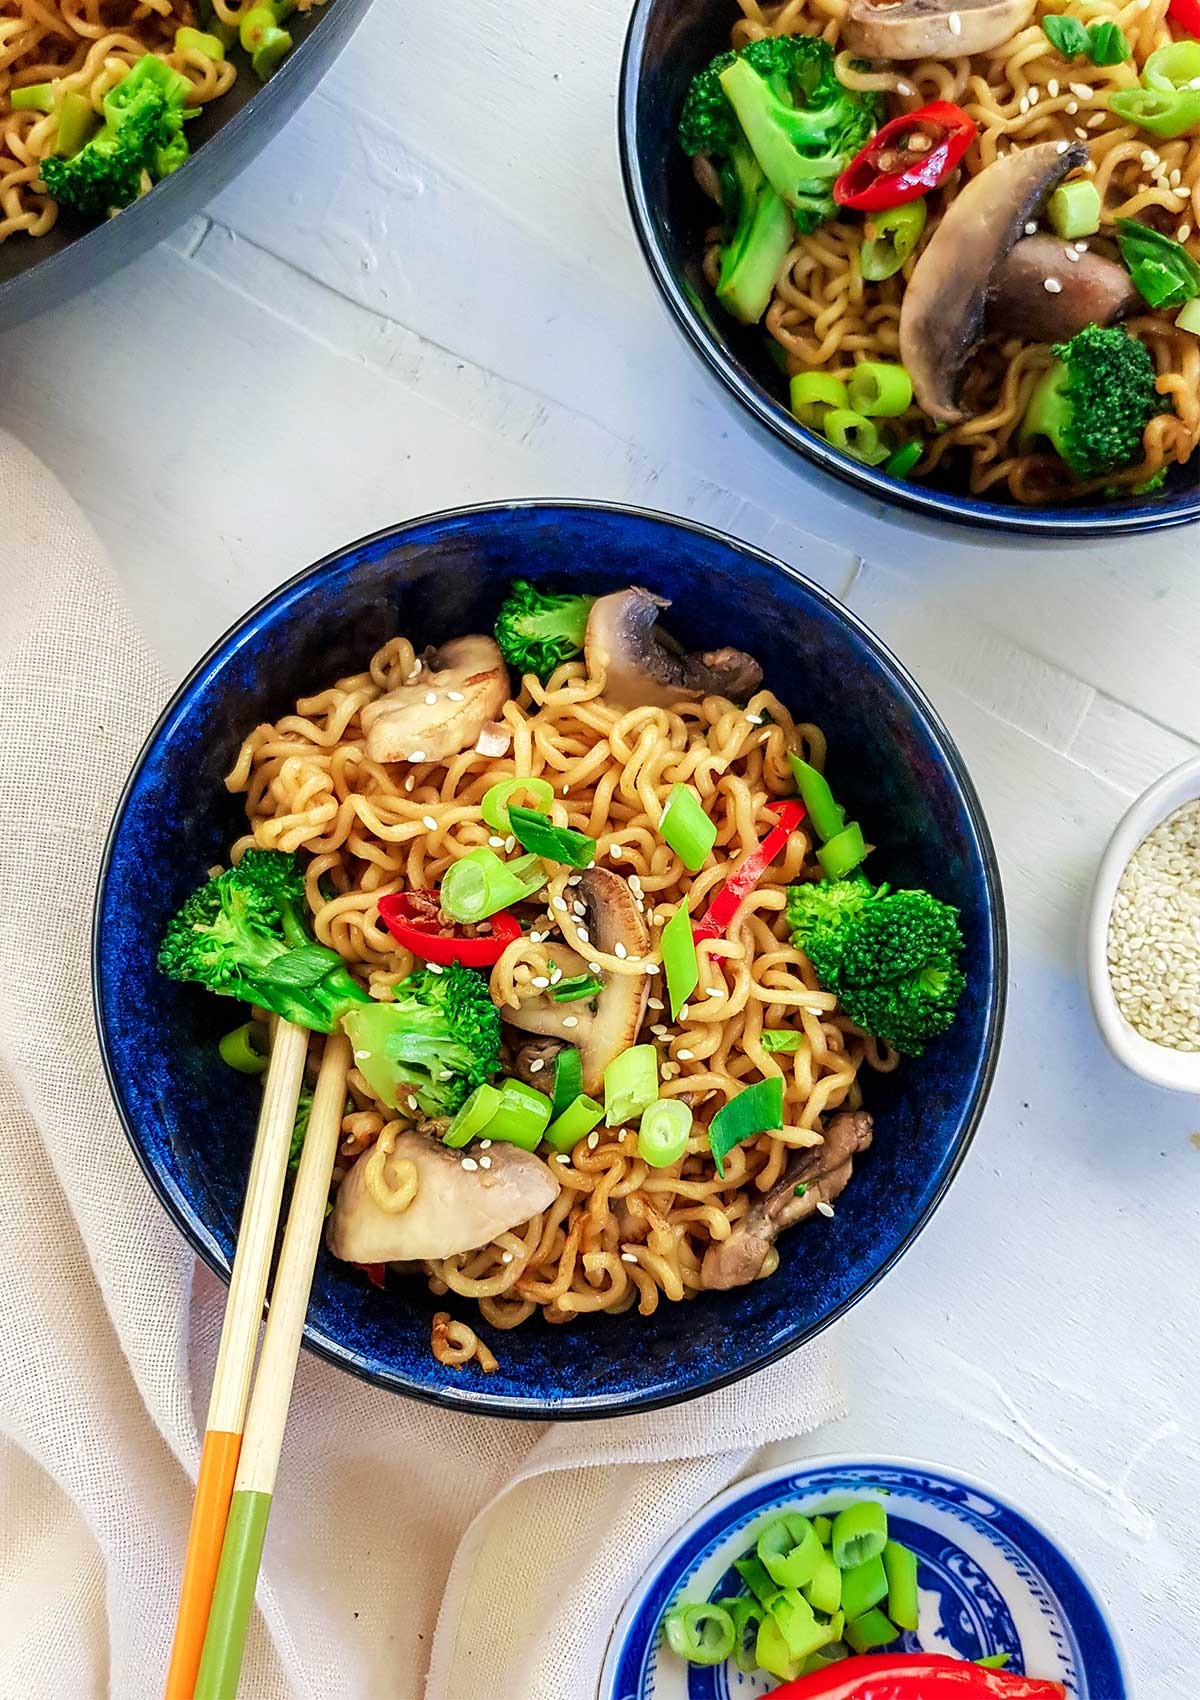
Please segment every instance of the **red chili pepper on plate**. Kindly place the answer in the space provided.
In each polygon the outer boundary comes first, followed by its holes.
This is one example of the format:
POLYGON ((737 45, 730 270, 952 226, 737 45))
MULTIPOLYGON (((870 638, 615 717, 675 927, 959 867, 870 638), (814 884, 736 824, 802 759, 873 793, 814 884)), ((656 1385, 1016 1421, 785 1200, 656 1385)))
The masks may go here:
POLYGON ((703 918, 693 924, 693 937, 697 942, 718 937, 725 932, 740 905, 762 878, 767 868, 783 850, 790 835, 805 815, 805 806, 797 800, 789 799, 768 804, 779 815, 779 822, 746 857, 717 892, 703 918))
POLYGON ((1064 1700, 1065 1691, 1062 1684, 1030 1678, 942 1655, 918 1653, 912 1654, 883 1654, 850 1658, 772 1690, 770 1700, 1064 1700))
POLYGON ((384 1289, 386 1265, 382 1263, 370 1263, 357 1265, 365 1274, 371 1284, 380 1289, 384 1289))
POLYGON ((1200 39, 1200 0, 1171 0, 1168 9, 1168 16, 1178 27, 1192 36, 1200 39))
POLYGON ((377 907, 381 919, 397 942, 425 961, 442 965, 458 963, 468 967, 480 968, 493 966, 510 943, 521 935, 520 923, 509 911, 501 911, 488 918, 489 932, 466 937, 457 929, 449 930, 441 920, 436 892, 415 891, 388 895, 380 899, 377 907))
MULTIPOLYGON (((961 161, 976 133, 976 123, 956 104, 937 100, 914 112, 899 117, 884 125, 838 177, 832 193, 838 205, 862 211, 883 211, 916 199, 938 187, 961 161)), ((1174 0, 1174 3, 1200 4, 1200 0, 1174 0)))

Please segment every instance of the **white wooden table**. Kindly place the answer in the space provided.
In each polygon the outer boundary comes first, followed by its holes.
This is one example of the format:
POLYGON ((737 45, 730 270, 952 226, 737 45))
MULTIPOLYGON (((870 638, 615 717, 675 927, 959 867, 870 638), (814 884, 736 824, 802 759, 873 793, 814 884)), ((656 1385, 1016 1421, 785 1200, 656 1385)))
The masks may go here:
POLYGON ((978 782, 1004 865, 1013 951, 1010 1009, 1000 1074, 967 1167, 916 1248, 838 1330, 849 1371, 852 1417, 805 1448, 895 1452, 962 1466, 1010 1493, 1071 1542, 1121 1621, 1142 1696, 1193 1700, 1200 1683, 1200 1255, 1200 1103, 1141 1086, 1107 1058, 1090 1021, 1078 963, 1084 890, 1107 835, 1131 796, 1200 742, 1200 539, 1196 531, 1069 550, 990 548, 969 537, 937 543, 780 467, 702 375, 660 309, 630 229, 615 162, 614 95, 626 4, 582 0, 562 8, 473 0, 454 12, 380 0, 319 94, 203 219, 90 297, 0 338, 4 420, 55 468, 98 527, 168 667, 180 672, 246 605, 322 552, 393 520, 448 505, 521 495, 604 497, 662 508, 721 526, 788 559, 840 595, 896 649, 942 709, 978 782), (470 51, 447 52, 447 36, 467 28, 470 51))

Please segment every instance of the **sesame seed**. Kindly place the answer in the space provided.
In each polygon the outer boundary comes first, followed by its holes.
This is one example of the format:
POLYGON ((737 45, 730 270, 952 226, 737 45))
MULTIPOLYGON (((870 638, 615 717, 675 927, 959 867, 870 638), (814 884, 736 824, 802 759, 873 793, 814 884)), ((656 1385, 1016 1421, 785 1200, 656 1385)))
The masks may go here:
POLYGON ((561 795, 566 796, 569 794, 569 784, 564 783, 561 788, 561 795))
POLYGON ((1089 245, 1086 240, 1080 240, 1074 244, 1076 251, 1081 254, 1088 251, 1089 245))
POLYGON ((552 898, 552 904, 553 908, 562 913, 566 913, 567 909, 567 903, 563 897, 557 895, 552 898))
POLYGON ((562 969, 555 965, 550 976, 550 984, 555 986, 563 977, 562 969))
POLYGON ((1022 113, 1028 113, 1030 106, 1030 99, 1028 93, 1021 96, 1019 103, 1019 111, 1022 113))
POLYGON ((490 1149, 493 1143, 491 1139, 485 1139, 480 1140, 480 1148, 484 1150, 490 1149))
POLYGON ((598 962, 587 962, 588 971, 594 974, 598 974, 602 972, 602 965, 598 962))
POLYGON ((1039 228, 1036 220, 1028 220, 1024 227, 1026 235, 1035 235, 1039 228))
POLYGON ((557 1163, 562 1166, 567 1167, 571 1166, 571 1159, 569 1155, 561 1154, 556 1157, 557 1163))
POLYGON ((685 1061, 694 1059, 694 1052, 686 1048, 682 1048, 677 1051, 676 1056, 678 1060, 685 1061))
POLYGON ((577 887, 581 882, 582 874, 575 874, 567 878, 567 885, 570 887, 577 887))
POLYGON ((958 36, 962 34, 962 23, 960 15, 956 12, 949 13, 947 21, 950 31, 953 35, 958 36))
POLYGON ((424 696, 424 701, 427 706, 435 706, 438 700, 436 692, 431 691, 424 696))
POLYGON ((1090 116, 1087 122, 1087 128, 1092 129, 1101 127, 1104 123, 1106 119, 1106 114, 1102 112, 1096 112, 1090 116))
POLYGON ((587 1136, 587 1145, 589 1149, 594 1150, 597 1148, 599 1141, 599 1135, 598 1131, 594 1130, 587 1136))
POLYGON ((590 942, 590 935, 587 929, 582 927, 577 927, 577 935, 578 939, 581 943, 586 944, 590 942))
POLYGON ((586 905, 582 902, 577 900, 572 903, 572 912, 577 916, 581 917, 587 914, 586 905))
POLYGON ((419 1107, 418 1101, 414 1094, 407 1097, 407 1105, 410 1110, 415 1112, 419 1107))
POLYGON ((1071 144, 1065 140, 1060 140, 1056 145, 1056 152, 1061 155, 1067 152, 1071 144))
POLYGON ((502 1253, 501 1258, 502 1263, 507 1264, 511 1264, 514 1259, 514 1254, 510 1251, 507 1250, 502 1253))
POLYGON ((465 1170, 473 1172, 478 1170, 479 1164, 477 1160, 473 1158, 468 1157, 461 1160, 461 1167, 465 1170))
POLYGON ((748 723, 758 727, 763 724, 763 716, 748 713, 746 717, 748 723))
POLYGON ((899 80, 896 86, 898 93, 905 97, 909 97, 915 94, 915 89, 912 84, 904 80, 899 80))
POLYGON ((516 847, 516 841, 515 836, 509 835, 505 840, 504 846, 506 853, 512 853, 516 847))
POLYGON ((371 1054, 369 1050, 356 1050, 353 1054, 356 1061, 367 1060, 371 1054))
POLYGON ((543 1059, 538 1059, 529 1064, 529 1073, 535 1074, 541 1071, 545 1067, 545 1063, 543 1059))
POLYGON ((578 1018, 575 1016, 566 1016, 563 1020, 562 1025, 566 1028, 575 1028, 578 1024, 578 1018))
POLYGON ((656 1037, 663 1038, 667 1036, 669 1029, 665 1024, 652 1024, 650 1030, 656 1037))
POLYGON ((614 947, 614 954, 620 959, 626 959, 628 954, 626 946, 622 942, 618 941, 614 947))
POLYGON ((624 853, 620 845, 613 845, 609 851, 610 859, 615 860, 622 859, 624 853))
POLYGON ((1065 105, 1065 112, 1069 115, 1074 115, 1078 113, 1079 109, 1078 101, 1072 99, 1065 105))
POLYGON ((1176 232, 1176 238, 1181 244, 1188 241, 1192 233, 1192 226, 1188 223, 1183 223, 1178 228, 1176 232))
POLYGON ((549 988, 550 983, 549 977, 540 975, 532 978, 532 985, 541 989, 549 988))
POLYGON ((835 1214, 833 1205, 823 1200, 818 1202, 816 1207, 819 1213, 828 1218, 832 1218, 835 1214))
POLYGON ((1064 256, 1068 261, 1076 264, 1080 263, 1082 256, 1074 249, 1069 247, 1064 250, 1064 256))
POLYGON ((1085 128, 1077 126, 1074 130, 1074 134, 1079 140, 1087 140, 1087 132, 1085 128))
POLYGON ((1060 89, 1059 81, 1055 78, 1048 80, 1047 91, 1051 98, 1055 98, 1059 95, 1060 89))
POLYGON ((538 943, 543 942, 550 935, 537 931, 531 931, 528 936, 531 943, 538 943))
POLYGON ((410 775, 405 779, 404 788, 406 792, 411 792, 414 786, 414 777, 410 775))
POLYGON ((644 966, 644 972, 648 975, 657 975, 660 971, 660 967, 658 963, 647 962, 644 966))
POLYGON ((705 996, 709 998, 720 998, 724 996, 725 992, 724 988, 714 987, 705 988, 705 996))
POLYGON ((1085 84, 1078 82, 1069 84, 1072 93, 1082 100, 1090 99, 1093 91, 1090 85, 1085 84))
POLYGON ((680 1008, 677 1019, 680 1023, 684 1022, 688 1019, 689 1011, 689 1005, 685 1002, 680 1008))
POLYGON ((430 971, 439 974, 443 973, 444 969, 442 965, 432 962, 427 962, 426 966, 428 967, 430 971))
POLYGON ((460 702, 465 700, 465 696, 463 692, 451 690, 447 693, 449 701, 460 702))
POLYGON ((653 1010, 662 1011, 665 1006, 662 1000, 654 997, 647 999, 647 1007, 653 1010))
POLYGON ((638 1260, 636 1254, 628 1251, 625 1251, 620 1254, 622 1262, 636 1264, 638 1260))
POLYGON ((422 824, 430 831, 436 831, 438 824, 436 818, 428 814, 422 817, 422 824))
POLYGON ((489 846, 494 849, 502 849, 504 841, 500 836, 494 834, 489 837, 488 842, 489 846))
POLYGON ((1032 86, 1028 93, 1028 99, 1031 106, 1036 105, 1040 97, 1040 91, 1036 86, 1032 86))
POLYGON ((480 1169, 487 1170, 492 1166, 492 1158, 488 1154, 478 1159, 480 1169))
POLYGON ((1049 293, 1054 294, 1061 293, 1063 286, 1059 279, 1053 277, 1049 277, 1044 280, 1043 288, 1049 293))

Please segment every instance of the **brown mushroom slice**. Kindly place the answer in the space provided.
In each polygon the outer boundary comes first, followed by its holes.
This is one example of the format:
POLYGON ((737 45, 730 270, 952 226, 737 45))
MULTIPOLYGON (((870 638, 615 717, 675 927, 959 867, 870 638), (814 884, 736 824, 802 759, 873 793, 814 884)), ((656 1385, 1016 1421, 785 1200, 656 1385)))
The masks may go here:
POLYGON ((688 655, 667 648, 655 630, 659 613, 671 603, 638 586, 597 599, 590 612, 585 637, 585 659, 590 677, 605 677, 604 697, 610 702, 623 707, 667 706, 712 695, 747 697, 761 684, 762 669, 752 656, 730 647, 688 655))
POLYGON ((916 402, 930 418, 946 424, 958 424, 968 416, 958 402, 959 385, 971 352, 984 333, 988 299, 999 267, 1061 179, 1088 159, 1084 145, 1046 142, 1012 150, 966 182, 954 197, 916 265, 903 296, 900 321, 900 356, 912 380, 916 402))
POLYGON ((851 0, 843 26, 843 43, 851 52, 868 58, 913 61, 931 58, 944 60, 988 51, 1008 40, 1030 22, 1035 10, 1035 0, 851 0))
POLYGON ((407 1130, 397 1137, 393 1150, 382 1162, 383 1186, 396 1186, 401 1165, 411 1162, 417 1170, 416 1196, 404 1210, 389 1210, 378 1201, 367 1179, 367 1166, 377 1154, 369 1149, 358 1158, 338 1190, 327 1227, 327 1245, 334 1256, 357 1264, 437 1261, 487 1244, 506 1231, 523 1224, 549 1207, 560 1191, 560 1184, 543 1160, 510 1144, 494 1143, 489 1151, 490 1167, 470 1170, 463 1167, 464 1152, 451 1150, 425 1134, 407 1130))
POLYGON ((1043 232, 1018 241, 994 272, 987 314, 987 330, 1020 337, 1027 342, 1056 342, 1068 341, 1089 324, 1110 325, 1132 312, 1141 300, 1126 268, 1115 260, 1090 248, 1081 253, 1068 241, 1043 232))
POLYGON ((511 694, 508 670, 493 638, 471 634, 425 652, 417 676, 364 707, 361 716, 368 758, 380 762, 441 760, 474 746, 486 724, 494 721, 511 694))
POLYGON ((513 1077, 553 1098, 558 1055, 567 1048, 566 1041, 551 1037, 531 1039, 515 1047, 510 1072, 513 1077))
POLYGON ((780 1181, 753 1206, 724 1241, 712 1241, 701 1263, 701 1286, 707 1289, 725 1289, 748 1284, 760 1275, 768 1251, 780 1233, 815 1213, 820 1203, 832 1203, 851 1179, 854 1157, 871 1145, 873 1125, 871 1116, 863 1111, 836 1113, 825 1130, 823 1144, 805 1149, 793 1158, 780 1181))
MULTIPOLYGON (((516 1010, 506 1006, 501 1012, 505 1022, 521 1031, 558 1039, 579 1049, 584 1093, 594 1096, 602 1089, 604 1072, 613 1059, 637 1041, 649 992, 649 977, 640 973, 609 974, 602 991, 590 1000, 554 1001, 552 987, 535 999, 522 1001, 516 1010)), ((627 882, 612 871, 598 867, 585 872, 570 893, 586 907, 580 924, 597 950, 608 955, 642 958, 650 951, 650 935, 627 882)), ((553 944, 549 951, 567 976, 587 970, 586 963, 571 950, 553 944)))

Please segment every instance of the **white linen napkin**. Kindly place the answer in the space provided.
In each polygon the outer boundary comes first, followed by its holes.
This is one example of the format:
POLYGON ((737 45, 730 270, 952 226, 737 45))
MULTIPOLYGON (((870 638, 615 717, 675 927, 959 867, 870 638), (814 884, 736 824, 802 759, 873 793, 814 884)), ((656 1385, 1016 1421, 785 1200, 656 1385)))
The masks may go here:
MULTIPOLYGON (((200 1439, 226 1290, 191 1254, 152 1195, 121 1132, 104 1083, 92 1022, 89 959, 91 904, 103 840, 121 783, 169 686, 122 606, 98 542, 66 494, 21 445, 0 434, 0 1081, 4 1173, 0 1193, 0 1700, 156 1700, 162 1691, 200 1439)), ((297 1379, 240 1692, 262 1700, 591 1700, 613 1619, 640 1572, 673 1529, 738 1473, 759 1444, 808 1431, 841 1412, 838 1384, 823 1344, 734 1387, 682 1407, 638 1418, 546 1427, 450 1415, 371 1388, 304 1353, 297 1379)))

